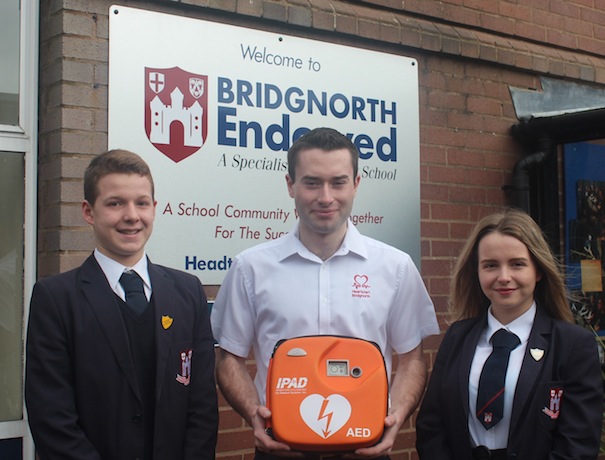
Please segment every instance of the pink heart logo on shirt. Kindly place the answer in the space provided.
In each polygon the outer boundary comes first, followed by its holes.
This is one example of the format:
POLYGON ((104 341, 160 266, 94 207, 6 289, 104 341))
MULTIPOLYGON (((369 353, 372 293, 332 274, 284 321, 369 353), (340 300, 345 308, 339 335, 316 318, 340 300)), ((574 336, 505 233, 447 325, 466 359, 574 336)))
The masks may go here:
POLYGON ((366 285, 368 280, 368 276, 366 275, 355 275, 354 278, 354 282, 356 286, 364 286, 366 285))

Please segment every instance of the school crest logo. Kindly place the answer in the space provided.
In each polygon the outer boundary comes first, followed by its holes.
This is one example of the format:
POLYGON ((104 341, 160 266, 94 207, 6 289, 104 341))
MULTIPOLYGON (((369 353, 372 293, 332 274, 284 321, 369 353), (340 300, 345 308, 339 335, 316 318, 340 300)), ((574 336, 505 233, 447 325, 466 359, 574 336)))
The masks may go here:
POLYGON ((563 394, 563 389, 557 388, 551 388, 549 392, 549 408, 545 407, 541 410, 549 417, 554 420, 558 419, 560 414, 560 407, 563 394))
POLYGON ((191 371, 192 349, 188 349, 180 352, 181 368, 181 373, 176 375, 176 381, 186 386, 190 385, 191 371))
POLYGON ((178 67, 162 69, 145 67, 145 131, 150 142, 161 152, 173 161, 177 163, 197 152, 204 144, 207 133, 207 110, 208 76, 190 73, 178 67))

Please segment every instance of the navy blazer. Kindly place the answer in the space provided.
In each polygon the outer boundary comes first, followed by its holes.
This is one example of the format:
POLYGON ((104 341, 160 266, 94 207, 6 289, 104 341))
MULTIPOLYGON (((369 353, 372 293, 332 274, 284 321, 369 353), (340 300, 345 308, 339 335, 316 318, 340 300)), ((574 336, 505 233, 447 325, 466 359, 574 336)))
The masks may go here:
MULTIPOLYGON (((117 299, 98 263, 91 255, 80 268, 37 281, 32 294, 27 341, 25 395, 30 427, 41 460, 131 460, 142 457, 143 439, 142 406, 126 329, 117 299)), ((153 289, 152 300, 155 306, 156 399, 153 447, 153 460, 214 459, 218 424, 217 398, 214 377, 214 350, 206 298, 201 284, 195 276, 149 263, 149 273, 153 289), (190 381, 176 378, 183 373, 181 352, 192 350, 190 381)))
MULTIPOLYGON (((579 326, 550 318, 538 307, 514 396, 507 452, 507 459, 526 460, 566 459, 573 460, 594 460, 598 456, 603 412, 603 385, 596 341, 592 334, 579 326), (559 414, 548 414, 551 388, 563 390, 559 414), (544 351, 543 357, 536 361, 529 352, 533 347, 544 351)), ((428 387, 417 418, 417 450, 421 459, 434 460, 472 460, 470 435, 468 428, 469 407, 468 383, 471 365, 477 343, 487 321, 485 316, 456 322, 447 331, 438 352, 428 387)))

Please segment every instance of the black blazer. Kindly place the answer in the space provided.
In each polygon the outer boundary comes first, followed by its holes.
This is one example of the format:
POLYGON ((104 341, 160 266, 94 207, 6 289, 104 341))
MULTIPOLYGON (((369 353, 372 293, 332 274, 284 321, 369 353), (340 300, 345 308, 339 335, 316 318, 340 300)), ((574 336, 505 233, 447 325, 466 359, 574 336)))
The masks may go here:
MULTIPOLYGON (((603 411, 603 384, 595 339, 590 332, 578 326, 550 318, 538 307, 514 397, 507 451, 507 459, 527 460, 558 459, 581 460, 596 459, 598 454, 603 411), (549 408, 550 390, 557 388, 563 389, 558 419, 543 412, 543 408, 549 408), (544 350, 544 355, 538 362, 529 354, 532 347, 544 350)), ((471 460, 471 442, 468 427, 469 408, 468 383, 471 364, 481 332, 486 326, 486 316, 457 322, 448 329, 438 352, 427 390, 417 420, 417 450, 421 459, 434 460, 471 460)))
MULTIPOLYGON (((143 441, 143 428, 140 415, 142 406, 125 326, 116 297, 94 257, 90 256, 80 268, 36 282, 32 295, 27 340, 25 396, 30 427, 41 460, 131 460, 142 457, 143 441)), ((155 415, 154 460, 214 459, 218 420, 217 400, 214 376, 214 350, 206 298, 201 283, 194 276, 149 262, 149 273, 153 289, 152 299, 155 305, 156 401, 155 415), (186 386, 175 378, 182 373, 181 351, 192 350, 190 383, 186 386)))

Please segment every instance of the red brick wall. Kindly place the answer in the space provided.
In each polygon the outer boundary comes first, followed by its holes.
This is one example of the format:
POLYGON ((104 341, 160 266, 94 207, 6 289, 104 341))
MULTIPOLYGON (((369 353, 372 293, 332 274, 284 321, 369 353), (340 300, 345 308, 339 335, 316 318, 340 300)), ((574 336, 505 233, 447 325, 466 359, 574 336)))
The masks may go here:
POLYGON ((419 0, 363 0, 355 3, 370 5, 413 16, 428 18, 438 22, 463 25, 468 28, 477 29, 542 43, 548 43, 551 47, 578 50, 583 54, 591 54, 602 56, 605 37, 605 2, 601 0, 594 1, 572 0, 529 0, 507 1, 459 0, 447 0, 438 2, 419 0))
MULTIPOLYGON (((605 85, 605 0, 528 0, 506 1, 460 0, 377 0, 359 1, 317 0, 231 0, 131 1, 42 0, 40 16, 40 94, 38 270, 41 277, 78 266, 93 248, 92 234, 80 219, 81 177, 91 157, 107 148, 108 7, 116 3, 275 31, 287 31, 303 36, 414 57, 419 63, 420 116, 422 275, 434 301, 443 331, 451 265, 472 225, 478 218, 508 203, 501 186, 510 183, 512 169, 522 152, 510 135, 509 128, 516 122, 508 87, 538 88, 541 75, 588 84, 605 85)), ((218 456, 228 459, 250 458, 253 447, 252 434, 242 421, 222 399, 218 456)), ((394 459, 405 460, 418 458, 413 447, 415 435, 412 422, 406 423, 398 439, 394 459)), ((431 364, 441 338, 433 337, 425 343, 427 358, 431 364)), ((217 286, 207 286, 210 298, 216 294, 217 286)))

